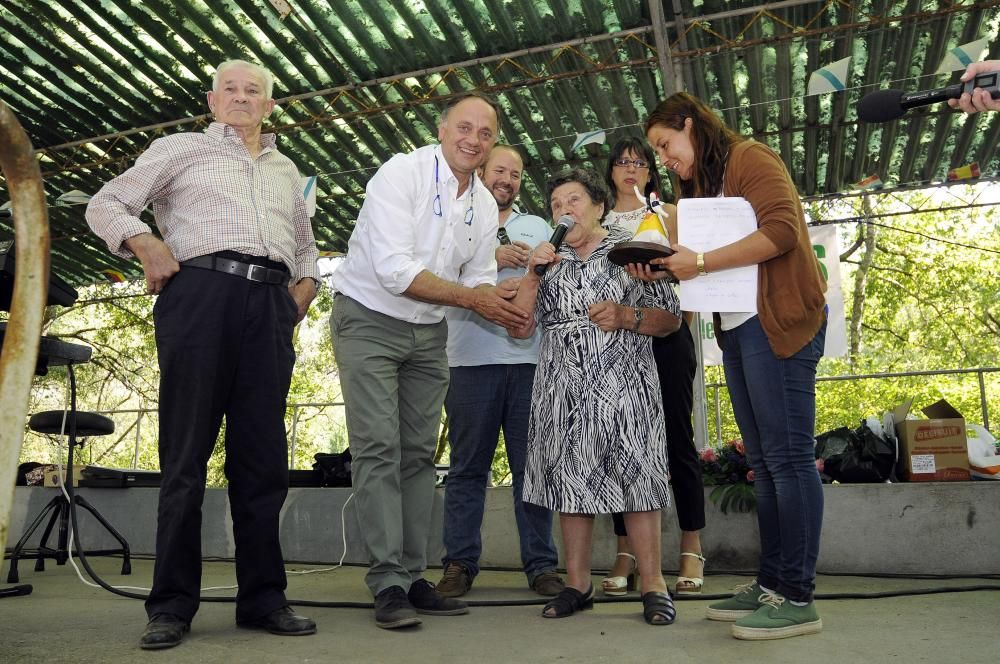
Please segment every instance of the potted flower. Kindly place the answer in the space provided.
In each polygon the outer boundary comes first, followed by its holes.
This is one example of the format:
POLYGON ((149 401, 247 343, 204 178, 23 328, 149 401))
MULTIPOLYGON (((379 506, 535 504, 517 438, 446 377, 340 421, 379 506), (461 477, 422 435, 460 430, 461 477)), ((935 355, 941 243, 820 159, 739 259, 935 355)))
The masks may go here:
POLYGON ((719 506, 720 511, 725 514, 731 509, 737 512, 750 512, 755 508, 756 498, 753 487, 754 475, 746 457, 743 440, 733 440, 716 447, 706 447, 700 454, 704 486, 715 486, 709 496, 710 500, 719 506))

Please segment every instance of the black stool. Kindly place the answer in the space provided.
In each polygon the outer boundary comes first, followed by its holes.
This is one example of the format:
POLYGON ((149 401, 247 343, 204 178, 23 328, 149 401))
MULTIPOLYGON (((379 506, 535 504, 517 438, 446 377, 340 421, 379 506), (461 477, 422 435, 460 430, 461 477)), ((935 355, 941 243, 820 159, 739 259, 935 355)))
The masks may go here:
MULTIPOLYGON (((45 558, 55 559, 58 565, 65 565, 70 553, 67 548, 71 505, 62 491, 58 491, 56 496, 44 507, 15 545, 9 557, 10 565, 7 583, 18 583, 17 563, 20 558, 36 559, 35 571, 44 571, 45 558), (49 519, 36 549, 24 549, 27 541, 48 515, 49 519), (49 547, 47 543, 53 529, 58 522, 58 543, 56 548, 49 547)), ((77 434, 83 438, 112 434, 115 428, 113 420, 96 413, 58 410, 41 412, 30 417, 28 426, 31 430, 42 434, 59 435, 64 434, 69 437, 68 473, 72 474, 74 445, 83 446, 84 440, 77 440, 77 434)), ((71 492, 73 503, 87 510, 121 544, 120 548, 89 551, 84 552, 86 556, 123 555, 122 576, 131 573, 129 545, 122 535, 83 497, 71 492)))

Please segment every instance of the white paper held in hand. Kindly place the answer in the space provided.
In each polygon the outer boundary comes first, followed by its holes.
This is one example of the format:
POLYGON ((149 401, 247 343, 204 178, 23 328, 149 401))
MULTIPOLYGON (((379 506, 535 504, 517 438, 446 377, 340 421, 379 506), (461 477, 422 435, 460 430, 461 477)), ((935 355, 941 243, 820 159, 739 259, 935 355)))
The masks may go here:
MULTIPOLYGON (((682 198, 678 203, 678 243, 697 253, 703 253, 728 245, 745 237, 757 230, 757 219, 751 206, 744 197, 682 198)), ((757 265, 716 271, 681 282, 679 290, 681 309, 685 311, 734 313, 756 311, 757 293, 757 265)))

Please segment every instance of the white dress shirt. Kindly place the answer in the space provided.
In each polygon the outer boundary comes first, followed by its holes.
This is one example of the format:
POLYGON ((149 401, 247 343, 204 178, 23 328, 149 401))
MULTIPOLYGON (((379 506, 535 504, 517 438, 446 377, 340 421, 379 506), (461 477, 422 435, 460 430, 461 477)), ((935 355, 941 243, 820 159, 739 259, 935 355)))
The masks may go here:
POLYGON ((444 318, 446 307, 415 300, 403 294, 421 271, 426 270, 443 279, 469 287, 496 283, 497 268, 494 255, 494 241, 498 226, 498 208, 492 195, 475 175, 463 196, 457 199, 458 183, 437 144, 394 156, 379 169, 366 188, 366 197, 350 240, 346 259, 333 275, 333 289, 352 298, 367 308, 403 321, 420 324, 436 323, 444 318))

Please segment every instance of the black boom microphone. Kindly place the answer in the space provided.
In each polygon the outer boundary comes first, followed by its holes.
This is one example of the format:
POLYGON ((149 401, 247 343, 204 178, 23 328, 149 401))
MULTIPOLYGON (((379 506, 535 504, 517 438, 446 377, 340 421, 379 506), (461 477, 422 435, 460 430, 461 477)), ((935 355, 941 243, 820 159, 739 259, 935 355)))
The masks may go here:
MULTIPOLYGON (((575 219, 569 215, 563 215, 558 221, 554 231, 550 239, 550 243, 558 250, 567 232, 572 228, 575 223, 575 219)), ((543 265, 536 265, 534 269, 535 274, 539 276, 543 275, 549 266, 548 263, 543 265)))
POLYGON ((959 99, 964 92, 971 93, 976 87, 990 92, 993 99, 1000 99, 1000 71, 978 74, 970 81, 930 90, 908 93, 896 89, 880 90, 867 94, 862 98, 858 107, 858 118, 864 122, 879 123, 891 121, 900 117, 911 108, 933 104, 952 99, 959 99))

